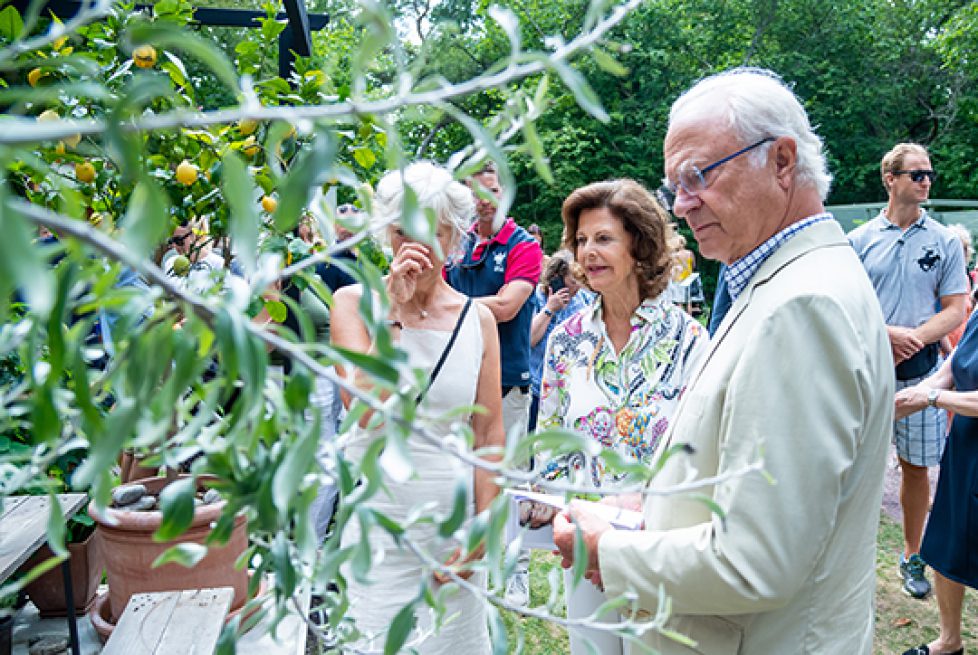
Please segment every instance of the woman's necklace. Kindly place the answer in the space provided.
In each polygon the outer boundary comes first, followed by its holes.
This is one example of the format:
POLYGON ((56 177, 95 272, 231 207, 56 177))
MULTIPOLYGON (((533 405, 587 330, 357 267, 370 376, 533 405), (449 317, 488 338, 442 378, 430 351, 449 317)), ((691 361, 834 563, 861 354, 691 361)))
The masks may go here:
POLYGON ((423 320, 427 318, 429 314, 428 310, 421 307, 416 303, 412 302, 409 307, 415 311, 416 311, 420 319, 423 320))

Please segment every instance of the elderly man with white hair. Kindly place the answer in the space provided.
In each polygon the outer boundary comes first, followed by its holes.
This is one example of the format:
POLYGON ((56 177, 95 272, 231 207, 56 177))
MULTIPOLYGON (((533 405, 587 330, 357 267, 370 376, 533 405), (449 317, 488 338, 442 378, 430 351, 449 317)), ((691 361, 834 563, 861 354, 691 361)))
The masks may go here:
POLYGON ((664 653, 871 653, 873 638, 876 535, 892 407, 892 364, 883 318, 871 284, 839 225, 822 207, 830 182, 821 143, 797 97, 773 73, 756 69, 736 69, 701 80, 673 104, 664 149, 667 183, 675 194, 674 213, 688 222, 704 255, 724 261, 732 306, 717 330, 702 368, 689 382, 670 429, 656 449, 662 467, 644 498, 620 499, 644 510, 644 530, 618 531, 577 504, 554 520, 555 539, 567 567, 572 562, 578 527, 586 549, 588 578, 603 584, 608 598, 634 593, 640 618, 658 613, 661 588, 671 599, 672 616, 667 627, 694 640, 689 647, 650 629, 641 638, 664 653), (691 493, 665 493, 679 484, 702 484, 691 493), (692 494, 704 495, 724 512, 721 516, 692 494), (663 463, 660 457, 680 444, 687 446, 663 463), (760 462, 767 476, 751 466, 760 462))

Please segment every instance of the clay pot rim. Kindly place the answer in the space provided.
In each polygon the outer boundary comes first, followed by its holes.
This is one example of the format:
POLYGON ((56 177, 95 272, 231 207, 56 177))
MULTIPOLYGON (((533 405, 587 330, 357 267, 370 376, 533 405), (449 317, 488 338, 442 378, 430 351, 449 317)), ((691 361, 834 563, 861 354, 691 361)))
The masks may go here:
MULTIPOLYGON (((96 522, 100 528, 116 529, 128 531, 156 531, 162 523, 163 515, 161 510, 139 511, 108 507, 103 511, 98 510, 93 499, 88 506, 88 513, 96 522)), ((193 519, 189 527, 195 527, 216 522, 228 502, 223 498, 217 502, 207 505, 202 505, 195 507, 193 519)), ((123 485, 143 484, 151 491, 155 493, 177 479, 186 479, 191 474, 182 474, 173 480, 163 476, 156 476, 130 481, 123 485)), ((209 475, 197 475, 198 487, 208 482, 217 480, 217 476, 209 475)))

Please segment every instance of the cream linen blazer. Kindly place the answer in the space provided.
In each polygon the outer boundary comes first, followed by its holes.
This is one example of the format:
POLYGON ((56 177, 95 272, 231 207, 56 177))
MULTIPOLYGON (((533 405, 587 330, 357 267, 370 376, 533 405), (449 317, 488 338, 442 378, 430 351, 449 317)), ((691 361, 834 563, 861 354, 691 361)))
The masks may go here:
POLYGON ((668 625, 697 643, 689 648, 650 631, 643 639, 663 653, 746 654, 872 652, 876 541, 884 470, 893 414, 894 377, 891 353, 879 304, 865 271, 835 220, 811 225, 786 241, 759 269, 719 327, 703 366, 688 385, 671 429, 656 452, 687 442, 695 452, 669 458, 650 486, 660 491, 688 481, 730 474, 760 460, 768 476, 756 472, 726 479, 696 492, 713 499, 727 514, 723 520, 689 495, 649 495, 644 506, 646 529, 638 532, 608 531, 599 542, 599 565, 608 598, 635 593, 642 618, 656 613, 660 586, 671 599, 673 616, 668 625))

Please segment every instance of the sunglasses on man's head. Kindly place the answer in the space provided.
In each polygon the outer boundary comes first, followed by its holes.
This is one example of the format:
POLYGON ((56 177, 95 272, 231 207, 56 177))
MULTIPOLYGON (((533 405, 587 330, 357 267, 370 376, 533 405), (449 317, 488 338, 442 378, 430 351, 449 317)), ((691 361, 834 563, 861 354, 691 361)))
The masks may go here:
POLYGON ((896 170, 892 171, 892 175, 898 175, 907 174, 913 183, 919 183, 923 181, 926 176, 932 184, 935 180, 938 174, 934 170, 920 169, 914 169, 912 170, 896 170))
POLYGON ((348 203, 340 205, 337 209, 337 214, 342 215, 347 215, 356 214, 358 210, 354 205, 348 203))

